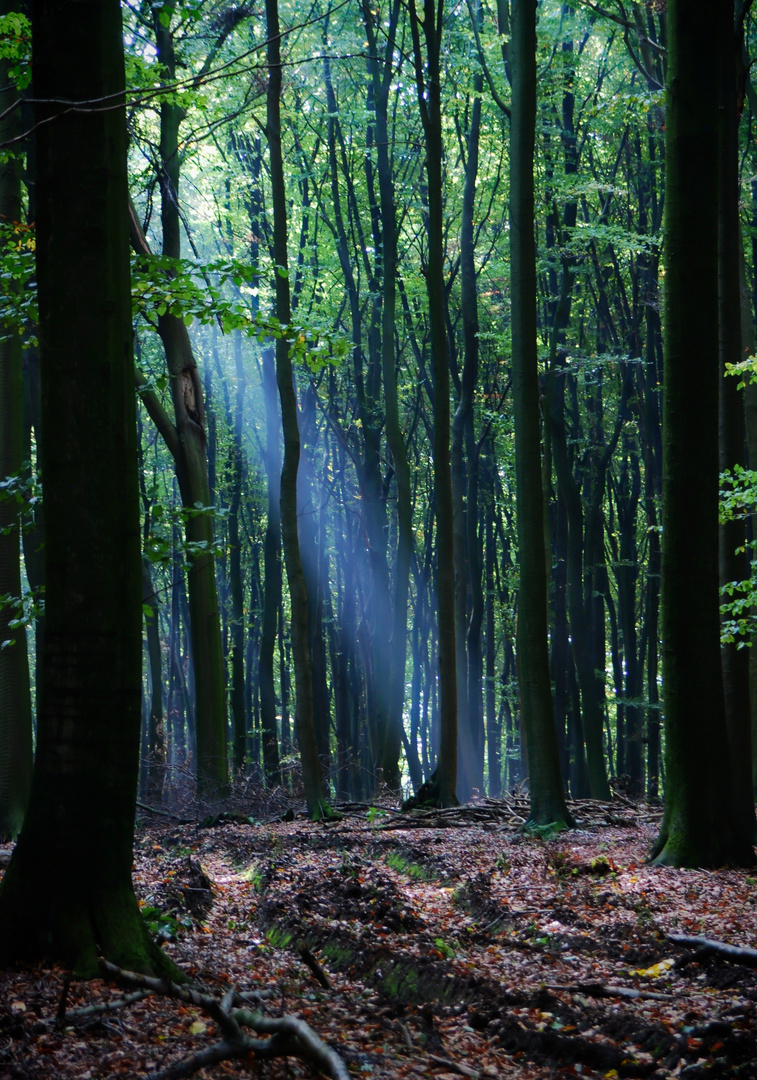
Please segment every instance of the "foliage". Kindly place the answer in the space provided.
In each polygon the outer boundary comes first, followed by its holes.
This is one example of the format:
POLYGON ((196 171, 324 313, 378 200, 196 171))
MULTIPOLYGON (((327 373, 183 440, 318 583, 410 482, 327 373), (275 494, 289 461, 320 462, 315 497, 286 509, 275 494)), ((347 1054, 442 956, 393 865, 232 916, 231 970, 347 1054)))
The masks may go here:
POLYGON ((182 319, 189 328, 196 321, 204 325, 217 324, 224 334, 240 330, 261 343, 269 338, 286 338, 290 343, 294 356, 315 373, 327 364, 337 364, 347 353, 348 345, 343 337, 331 334, 312 325, 291 324, 284 326, 273 315, 263 315, 252 302, 258 291, 258 270, 239 260, 222 258, 206 262, 155 255, 133 257, 132 272, 132 290, 135 315, 140 315, 154 327, 158 318, 167 315, 182 319), (224 286, 234 286, 233 294, 224 286))
POLYGON ((31 25, 29 19, 20 10, 0 16, 0 59, 8 62, 8 75, 19 91, 25 90, 31 82, 31 25))
POLYGON ((33 227, 18 222, 0 223, 0 325, 5 333, 13 333, 25 337, 28 344, 34 344, 35 340, 29 329, 37 325, 37 300, 35 282, 35 240, 33 227))

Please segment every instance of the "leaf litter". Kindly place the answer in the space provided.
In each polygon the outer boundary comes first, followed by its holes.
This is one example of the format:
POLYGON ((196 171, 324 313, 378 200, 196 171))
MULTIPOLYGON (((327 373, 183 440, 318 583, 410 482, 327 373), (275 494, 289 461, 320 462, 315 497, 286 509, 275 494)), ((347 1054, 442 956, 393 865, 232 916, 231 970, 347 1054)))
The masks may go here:
MULTIPOLYGON (((348 1075, 373 1080, 480 1078, 626 1077, 757 1078, 757 971, 737 957, 672 937, 757 949, 757 880, 744 870, 686 871, 644 865, 658 825, 656 808, 584 803, 572 805, 580 828, 549 837, 518 829, 524 807, 487 800, 458 810, 395 815, 390 808, 346 808, 343 819, 329 824, 279 820, 250 824, 222 817, 197 826, 144 818, 135 838, 135 885, 145 917, 165 949, 206 999, 251 1001, 265 1018, 299 1017, 342 1061, 348 1075)), ((138 988, 125 991, 110 980, 78 981, 61 969, 42 966, 0 973, 0 1080, 99 1080, 106 1077, 251 1076, 274 1080, 319 1076, 317 1064, 293 1056, 264 1059, 255 1053, 204 1065, 222 1034, 215 1019, 196 1005, 138 988)))

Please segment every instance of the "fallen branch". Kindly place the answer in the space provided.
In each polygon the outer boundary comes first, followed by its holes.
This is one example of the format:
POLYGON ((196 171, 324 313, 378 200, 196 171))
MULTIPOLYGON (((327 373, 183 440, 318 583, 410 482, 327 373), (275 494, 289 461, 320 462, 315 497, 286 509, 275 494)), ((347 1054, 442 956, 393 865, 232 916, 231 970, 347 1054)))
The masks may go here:
POLYGON ((240 997, 236 990, 229 991, 221 1001, 200 991, 165 980, 123 970, 101 958, 100 967, 102 972, 120 984, 140 988, 196 1006, 214 1021, 223 1037, 216 1045, 195 1053, 159 1073, 151 1073, 151 1080, 176 1080, 193 1075, 201 1069, 221 1061, 242 1058, 253 1052, 257 1059, 294 1056, 307 1061, 334 1080, 349 1080, 348 1071, 340 1056, 327 1045, 305 1021, 293 1016, 274 1018, 263 1016, 261 1012, 232 1008, 240 997), (264 1039, 251 1038, 242 1031, 243 1026, 268 1037, 264 1039))
POLYGON ((151 814, 171 820, 181 824, 194 824, 195 820, 192 818, 183 817, 162 809, 154 807, 137 800, 136 806, 140 809, 151 814))
POLYGON ((577 983, 573 984, 547 984, 547 989, 554 991, 561 991, 582 994, 586 996, 600 998, 619 997, 631 1000, 647 999, 658 1000, 672 1000, 671 995, 659 992, 640 990, 635 988, 615 985, 605 985, 597 983, 577 983))
POLYGON ((463 1064, 433 1054, 429 1054, 429 1059, 437 1065, 471 1079, 472 1080, 485 1080, 485 1078, 492 1078, 492 1080, 497 1080, 497 1074, 486 1069, 475 1069, 463 1064))
POLYGON ((682 958, 676 962, 676 966, 680 967, 709 955, 718 955, 728 960, 752 967, 757 967, 757 949, 730 945, 704 937, 670 934, 666 937, 673 943, 691 947, 696 950, 691 956, 682 958))

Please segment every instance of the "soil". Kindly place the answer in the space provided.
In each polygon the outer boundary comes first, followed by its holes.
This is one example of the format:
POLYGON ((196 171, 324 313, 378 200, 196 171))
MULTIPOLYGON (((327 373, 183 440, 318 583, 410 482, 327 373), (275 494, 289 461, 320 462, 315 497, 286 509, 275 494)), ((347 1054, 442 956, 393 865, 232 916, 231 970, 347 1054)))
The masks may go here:
MULTIPOLYGON (((220 817, 200 824, 178 824, 145 814, 135 841, 135 884, 148 923, 193 985, 220 1001, 232 986, 248 993, 267 1016, 297 1015, 342 1057, 350 1076, 367 1078, 472 1077, 664 1077, 757 1079, 757 970, 717 955, 702 955, 668 940, 667 934, 700 935, 738 946, 757 947, 757 880, 746 870, 686 871, 648 867, 644 861, 659 827, 655 808, 583 803, 571 807, 580 827, 551 837, 520 831, 513 804, 486 803, 452 812, 399 815, 390 807, 354 809, 337 822, 315 825, 301 818, 252 823, 220 817)), ((0 1080, 180 1075, 179 1064, 218 1041, 214 1020, 200 1008, 156 993, 108 1012, 81 1012, 85 1007, 123 1000, 125 992, 109 981, 76 982, 60 969, 43 966, 0 974, 0 1080)), ((206 1077, 253 1076, 272 1080, 319 1075, 310 1063, 291 1057, 264 1061, 253 1057, 218 1062, 194 1074, 206 1077)))

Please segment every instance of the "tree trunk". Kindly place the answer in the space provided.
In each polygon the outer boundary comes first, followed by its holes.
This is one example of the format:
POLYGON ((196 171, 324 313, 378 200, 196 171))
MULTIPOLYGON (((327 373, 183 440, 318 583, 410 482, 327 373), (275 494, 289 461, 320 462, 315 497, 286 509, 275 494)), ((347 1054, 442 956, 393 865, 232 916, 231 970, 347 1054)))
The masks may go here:
POLYGON ((40 689, 39 740, 28 811, 12 860, 0 887, 0 961, 53 959, 85 975, 96 975, 98 954, 128 968, 168 972, 170 961, 149 941, 132 887, 133 828, 139 753, 142 648, 138 485, 129 261, 123 49, 120 10, 116 0, 68 3, 39 0, 32 7, 34 81, 37 98, 37 266, 42 364, 42 469, 45 479, 46 622, 44 680, 40 689), (69 102, 110 101, 109 109, 71 108, 69 102))
POLYGON ((532 820, 538 824, 554 823, 573 824, 565 803, 553 711, 547 644, 547 600, 542 496, 536 332, 537 327, 534 225, 534 177, 533 172, 536 110, 536 0, 514 0, 512 7, 512 108, 510 150, 510 203, 513 395, 514 399, 518 552, 520 575, 517 638, 521 712, 527 750, 532 820))
POLYGON ((142 598, 150 679, 150 700, 147 715, 146 761, 142 762, 145 775, 145 796, 148 802, 158 805, 161 801, 165 777, 166 755, 166 745, 163 702, 162 661, 159 625, 159 605, 153 582, 149 561, 143 556, 142 565, 142 598))
MULTIPOLYGON (((281 406, 284 446, 280 493, 281 526, 283 550, 291 603, 291 634, 295 679, 295 719, 308 812, 315 819, 323 817, 327 810, 315 731, 312 675, 308 633, 308 601, 299 543, 297 504, 297 477, 300 455, 300 438, 298 412, 289 342, 284 335, 276 341, 276 374, 281 406)), ((275 267, 276 316, 282 327, 287 327, 291 320, 288 268, 286 196, 282 149, 280 108, 281 80, 280 32, 277 0, 266 0, 269 75, 266 134, 269 146, 274 230, 273 254, 275 267)))
POLYGON ((369 69, 372 77, 373 97, 376 116, 376 146, 381 222, 381 285, 382 289, 381 338, 386 437, 391 456, 397 490, 397 540, 392 608, 389 691, 385 727, 379 751, 379 759, 384 780, 390 788, 399 788, 399 759, 403 726, 407 640, 407 611, 410 569, 413 545, 410 473, 399 411, 395 347, 397 251, 397 212, 392 171, 388 117, 389 99, 394 71, 394 51, 400 7, 399 0, 393 0, 388 26, 382 27, 386 42, 380 68, 375 25, 379 13, 365 0, 363 4, 364 19, 370 52, 369 69))
MULTIPOLYGON (((744 401, 736 378, 725 374, 727 364, 738 364, 742 358, 740 298, 739 141, 738 137, 739 109, 737 98, 737 41, 732 2, 724 13, 721 48, 720 155, 720 195, 718 207, 719 340, 721 371, 719 409, 719 466, 721 472, 746 465, 746 438, 744 401)), ((742 643, 730 642, 720 646, 734 803, 741 805, 740 820, 754 822, 751 765, 751 727, 748 649, 742 643)), ((740 519, 721 523, 719 539, 719 574, 721 587, 734 581, 747 582, 750 576, 745 520, 740 519)), ((739 59, 742 43, 738 42, 739 59)))
POLYGON ((434 421, 433 441, 434 487, 436 506, 436 578, 438 617, 440 715, 439 757, 429 797, 441 807, 457 804, 457 702, 453 510, 450 463, 450 391, 449 352, 445 315, 443 219, 443 154, 440 75, 440 57, 444 0, 424 0, 424 19, 419 21, 414 0, 410 0, 410 16, 419 105, 425 138, 428 203, 428 262, 425 270, 433 361, 434 385, 433 403, 434 421), (422 25, 426 46, 426 57, 424 62, 419 29, 422 25))
MULTIPOLYGON (((458 790, 465 801, 474 791, 483 792, 484 744, 481 686, 483 675, 483 659, 481 649, 481 630, 483 619, 483 597, 478 532, 478 450, 475 439, 473 405, 478 379, 479 357, 479 324, 474 239, 474 217, 480 139, 483 74, 477 69, 473 81, 474 98, 470 108, 460 239, 461 311, 463 330, 464 358, 458 405, 452 418, 451 469, 455 535, 455 605, 456 609, 459 775, 458 790)), ((480 3, 472 15, 480 22, 480 3)))
POLYGON ((666 801, 663 822, 653 853, 656 863, 681 866, 749 865, 753 860, 751 842, 754 820, 746 820, 734 803, 720 659, 718 552, 718 397, 720 373, 718 358, 718 169, 719 41, 728 0, 719 0, 715 19, 706 20, 685 0, 670 0, 668 7, 669 50, 666 121, 665 314, 665 380, 663 444, 662 595, 661 624, 666 744, 666 801), (697 528, 691 529, 691 513, 697 514, 697 528))
MULTIPOLYGON (((32 769, 32 718, 26 625, 9 625, 21 616, 21 593, 20 502, 8 491, 0 493, 0 840, 15 838, 20 829, 28 798, 32 769)), ((21 478, 24 446, 23 419, 22 337, 16 328, 4 327, 0 348, 0 479, 21 478)), ((0 226, 6 243, 11 242, 13 225, 21 221, 20 159, 12 152, 6 151, 0 164, 0 226)), ((0 61, 0 143, 16 138, 20 129, 20 114, 14 104, 17 94, 11 80, 8 61, 0 61)), ((5 0, 0 5, 0 13, 7 14, 15 6, 5 0)))
POLYGON ((280 491, 281 456, 279 442, 280 436, 274 351, 272 347, 266 345, 262 359, 262 376, 266 423, 266 443, 265 462, 267 481, 267 513, 264 543, 264 586, 263 611, 258 669, 264 770, 269 784, 280 781, 279 748, 276 726, 276 698, 274 678, 274 657, 279 606, 281 602, 282 582, 281 565, 280 491))

